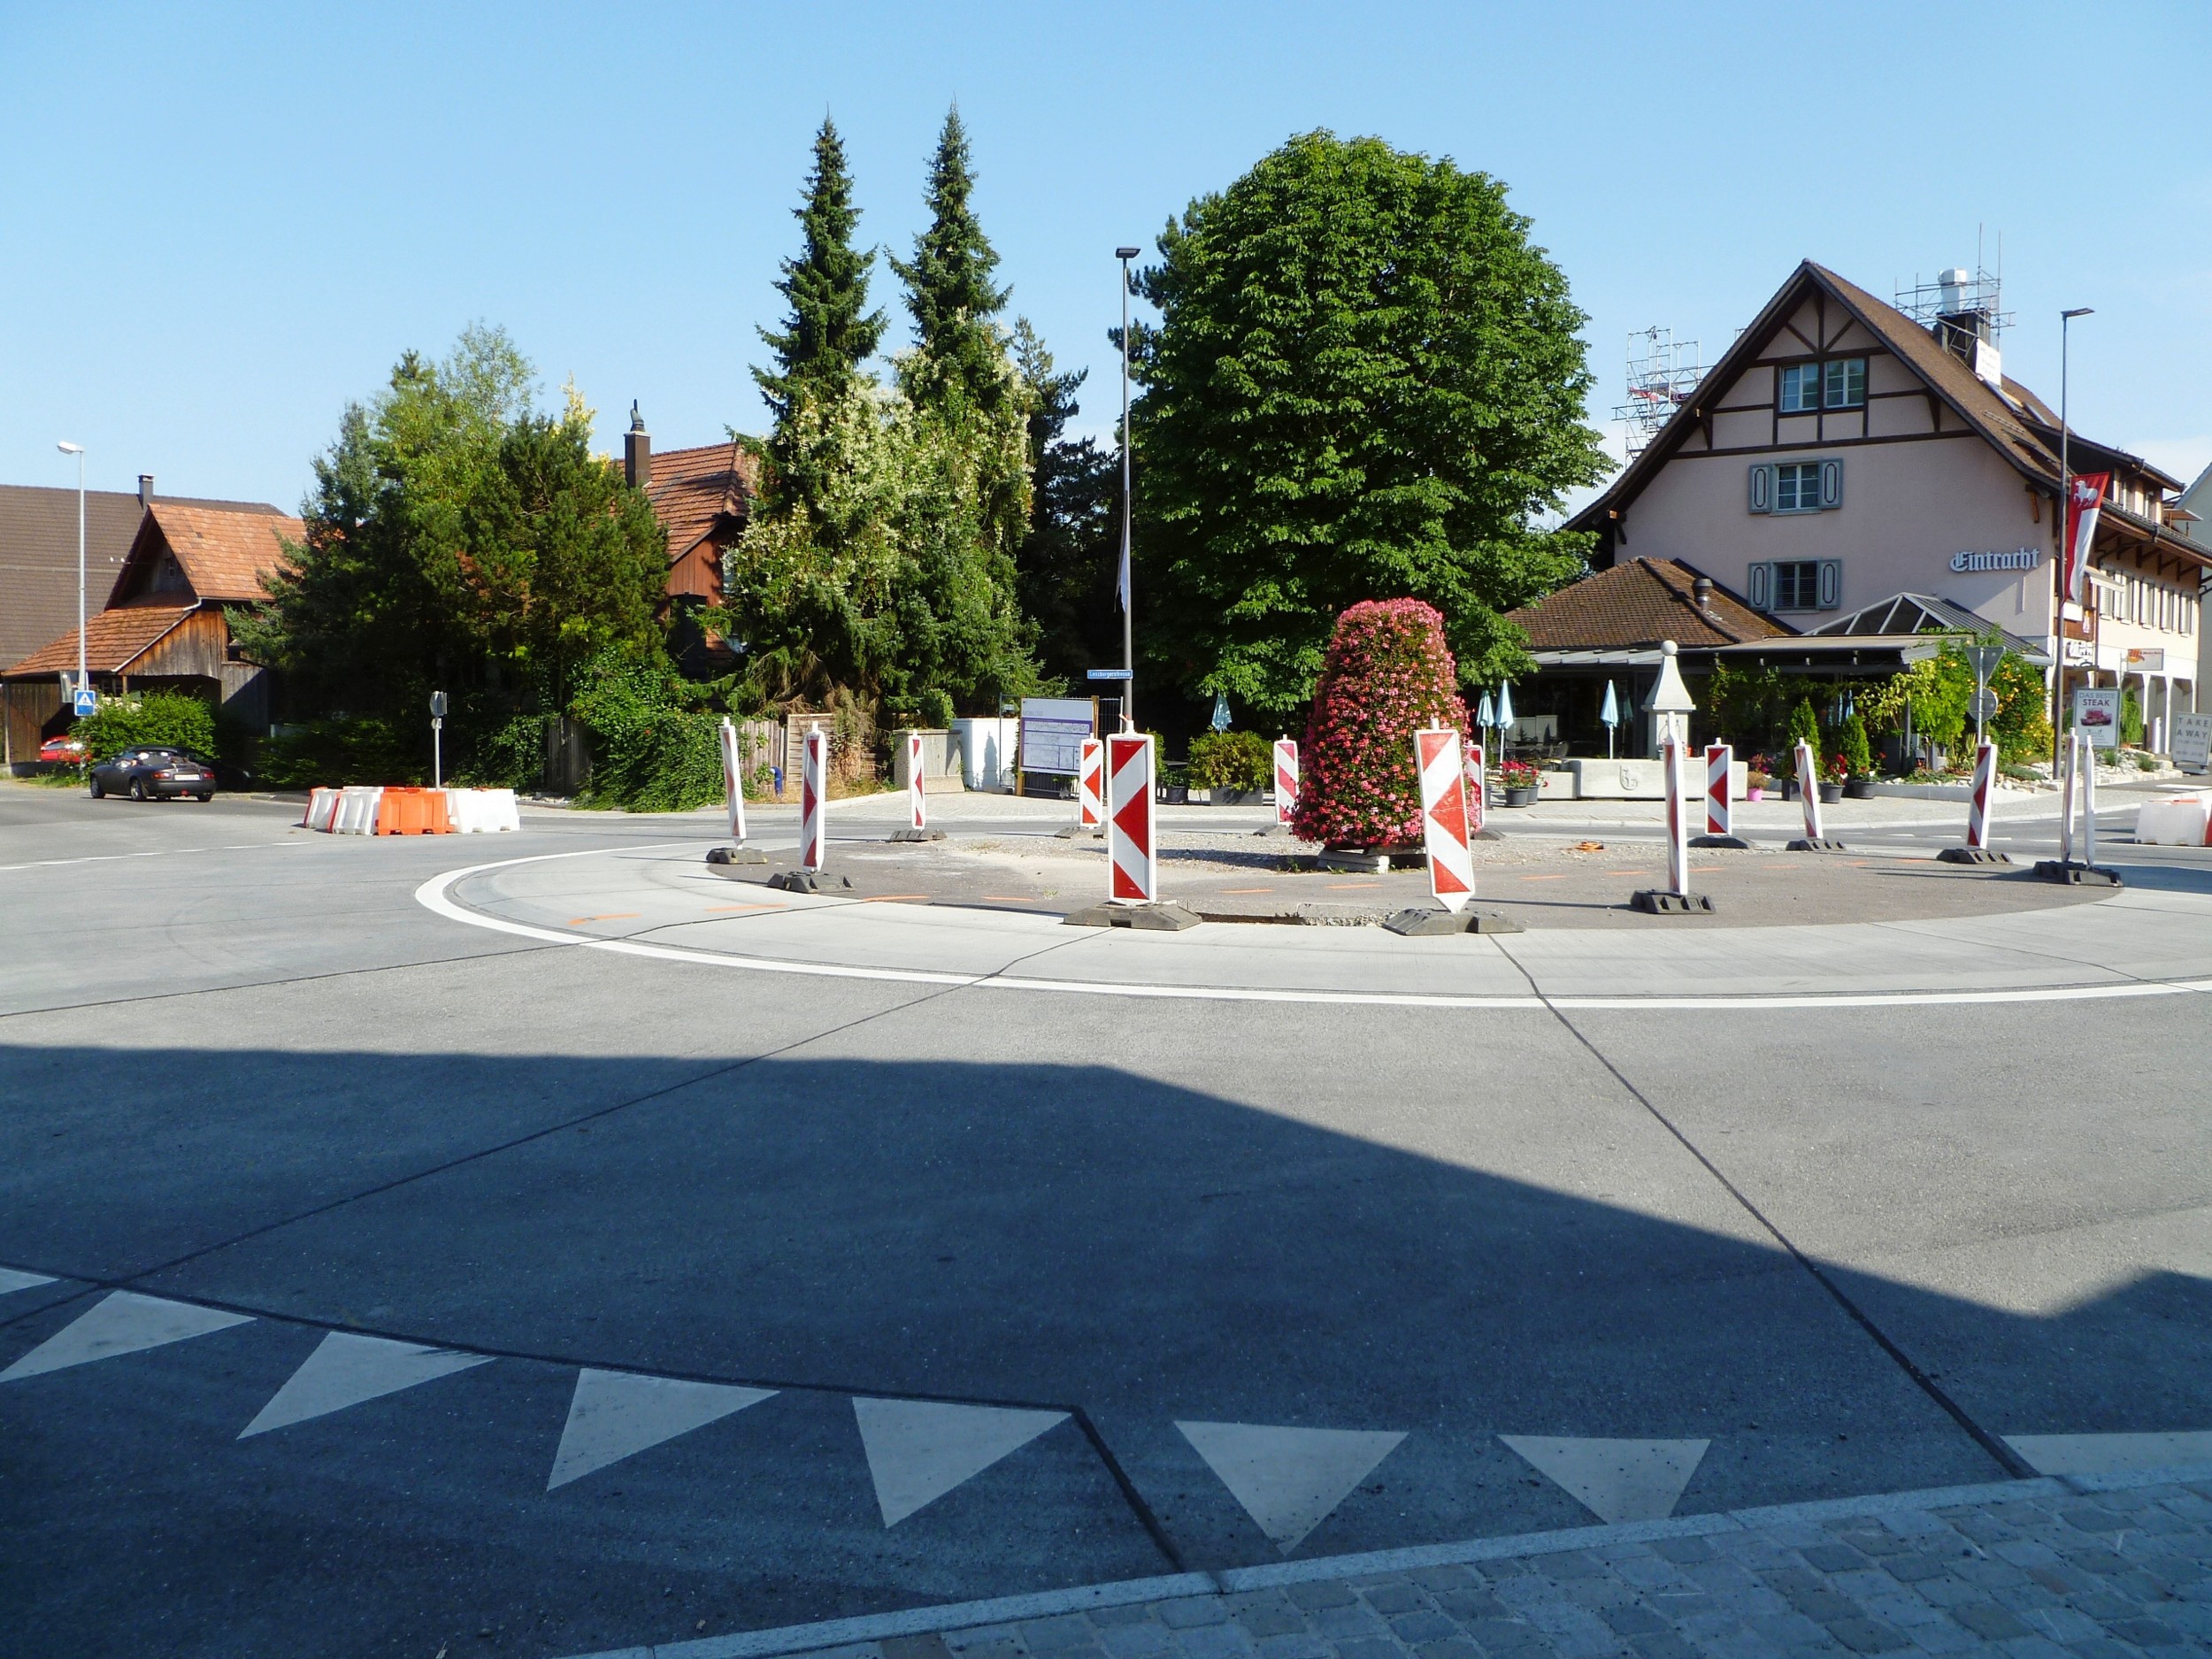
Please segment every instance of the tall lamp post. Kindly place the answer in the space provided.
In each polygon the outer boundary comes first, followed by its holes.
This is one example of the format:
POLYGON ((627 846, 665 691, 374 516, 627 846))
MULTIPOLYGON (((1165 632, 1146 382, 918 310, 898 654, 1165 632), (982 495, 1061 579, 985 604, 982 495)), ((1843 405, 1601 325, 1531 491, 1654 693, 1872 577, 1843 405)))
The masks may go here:
POLYGON ((1115 250, 1121 265, 1122 354, 1122 473, 1121 540, 1118 588, 1124 616, 1125 670, 1122 710, 1124 730, 1136 731, 1133 711, 1133 649, 1132 556, 1132 467, 1130 416, 1130 342, 1129 325, 1130 261, 1141 255, 1141 248, 1124 245, 1115 250))
POLYGON ((76 680, 73 691, 73 709, 88 684, 86 633, 87 618, 86 529, 84 458, 85 451, 83 445, 61 440, 57 445, 58 451, 76 456, 78 471, 78 663, 76 680))
POLYGON ((2084 307, 2062 310, 2061 467, 2057 530, 2061 551, 2056 565, 2059 586, 2059 626, 2057 630, 2057 661, 2054 664, 2051 724, 2053 732, 2052 775, 2055 781, 2059 773, 2065 687, 2065 606, 2071 597, 2067 575, 2071 549, 2068 541, 2071 520, 2071 493, 2068 403, 2070 324, 2074 319, 2093 314, 2093 308, 2084 307))

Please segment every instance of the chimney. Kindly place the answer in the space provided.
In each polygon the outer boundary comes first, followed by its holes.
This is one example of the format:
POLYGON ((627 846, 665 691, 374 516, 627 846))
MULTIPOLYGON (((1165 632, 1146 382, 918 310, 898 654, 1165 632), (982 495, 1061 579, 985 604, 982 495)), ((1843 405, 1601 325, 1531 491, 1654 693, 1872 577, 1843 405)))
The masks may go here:
POLYGON ((1715 585, 1709 577, 1701 574, 1694 578, 1693 584, 1693 595, 1696 608, 1702 611, 1709 608, 1715 585))
POLYGON ((150 507, 154 498, 154 475, 142 472, 138 477, 138 495, 142 509, 150 507))
POLYGON ((650 442, 636 403, 634 399, 631 426, 625 436, 624 466, 626 480, 632 488, 643 488, 649 487, 651 477, 650 442))

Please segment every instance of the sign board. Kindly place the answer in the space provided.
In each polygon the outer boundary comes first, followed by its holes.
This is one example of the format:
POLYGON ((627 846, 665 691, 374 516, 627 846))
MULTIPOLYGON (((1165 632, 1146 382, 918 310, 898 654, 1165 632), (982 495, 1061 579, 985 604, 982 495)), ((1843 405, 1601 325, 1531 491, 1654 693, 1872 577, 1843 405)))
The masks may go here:
POLYGON ((1966 647, 1966 656, 1975 672, 1978 682, 1985 684, 1996 668, 2001 664, 2004 652, 2001 645, 1977 644, 1966 647))
POLYGON ((433 719, 442 719, 448 712, 448 696, 444 691, 434 691, 430 695, 429 710, 433 719))
POLYGON ((1082 741, 1094 735, 1094 710, 1089 699, 1024 698, 1020 706, 1019 768, 1025 772, 1075 777, 1080 770, 1082 741))
POLYGON ((1152 903, 1156 898, 1154 740, 1147 734, 1115 733, 1107 738, 1108 842, 1110 873, 1110 902, 1118 903, 1152 903))
POLYGON ((76 688, 72 696, 72 713, 78 717, 90 716, 96 711, 98 704, 98 693, 88 685, 76 688))
POLYGON ((1432 898, 1448 912, 1456 912, 1473 895, 1474 883, 1460 734, 1453 728, 1424 728, 1414 733, 1424 838, 1432 898))
POLYGON ((1133 678, 1130 669, 1093 669, 1087 671, 1087 678, 1090 680, 1112 681, 1127 680, 1133 678))
POLYGON ((2173 715, 2170 722, 2170 742, 2171 757, 2181 769, 2198 772, 2212 770, 2212 713, 2183 712, 2173 715))
POLYGON ((2128 670, 2162 672, 2165 666, 2165 651, 2163 648, 2132 648, 2126 650, 2124 659, 2128 670))
POLYGON ((2000 700, 1996 693, 1985 687, 1974 693, 1970 707, 1970 717, 1977 720, 1985 721, 1994 717, 2000 708, 2000 700))
POLYGON ((2072 708, 2074 730, 2086 737, 2093 747, 2101 749, 2117 749, 2119 741, 2119 727, 2122 708, 2122 693, 2118 687, 2082 687, 2074 691, 2072 708))

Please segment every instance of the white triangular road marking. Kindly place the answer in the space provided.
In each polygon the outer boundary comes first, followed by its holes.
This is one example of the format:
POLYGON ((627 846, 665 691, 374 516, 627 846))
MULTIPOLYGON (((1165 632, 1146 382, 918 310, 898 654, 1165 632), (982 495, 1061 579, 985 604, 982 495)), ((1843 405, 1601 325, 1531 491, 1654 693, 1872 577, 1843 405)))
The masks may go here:
POLYGON ((1066 1418, 1065 1412, 861 1397, 852 1401, 885 1526, 890 1527, 982 1471, 1066 1418))
POLYGON ((629 1456, 772 1397, 775 1391, 588 1369, 580 1371, 547 1489, 551 1490, 629 1456))
POLYGON ((2113 1474, 2212 1463, 2212 1431, 2181 1431, 2160 1432, 2120 1432, 2057 1435, 2015 1435, 2003 1438, 2039 1474, 2052 1476, 2113 1474))
POLYGON ((0 1295, 40 1285, 56 1282, 52 1277, 0 1267, 0 1295))
POLYGON ((1710 1444, 1709 1440, 1655 1440, 1500 1435, 1500 1440, 1608 1524, 1661 1519, 1670 1516, 1710 1444))
POLYGON ((328 1334, 237 1438, 241 1440, 320 1417, 488 1362, 489 1357, 335 1331, 328 1334))
POLYGON ((173 1343, 252 1321, 250 1317, 125 1292, 114 1292, 1 1372, 0 1382, 30 1377, 173 1343))
POLYGON ((1287 1555, 1324 1519, 1406 1438, 1402 1432, 1337 1430, 1187 1421, 1175 1425, 1262 1530, 1287 1555))

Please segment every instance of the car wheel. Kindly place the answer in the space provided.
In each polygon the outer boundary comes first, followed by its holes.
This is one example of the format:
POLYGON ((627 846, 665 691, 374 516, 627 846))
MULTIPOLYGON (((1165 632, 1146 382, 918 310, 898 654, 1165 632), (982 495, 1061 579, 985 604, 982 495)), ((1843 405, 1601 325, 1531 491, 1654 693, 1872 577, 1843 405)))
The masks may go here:
POLYGON ((88 779, 88 792, 90 798, 97 800, 104 797, 106 791, 99 778, 95 774, 88 779))
POLYGON ((211 792, 201 792, 195 795, 193 798, 202 803, 206 803, 211 801, 211 792))
POLYGON ((131 799, 139 802, 145 802, 148 798, 143 779, 134 779, 131 782, 128 792, 131 799))

